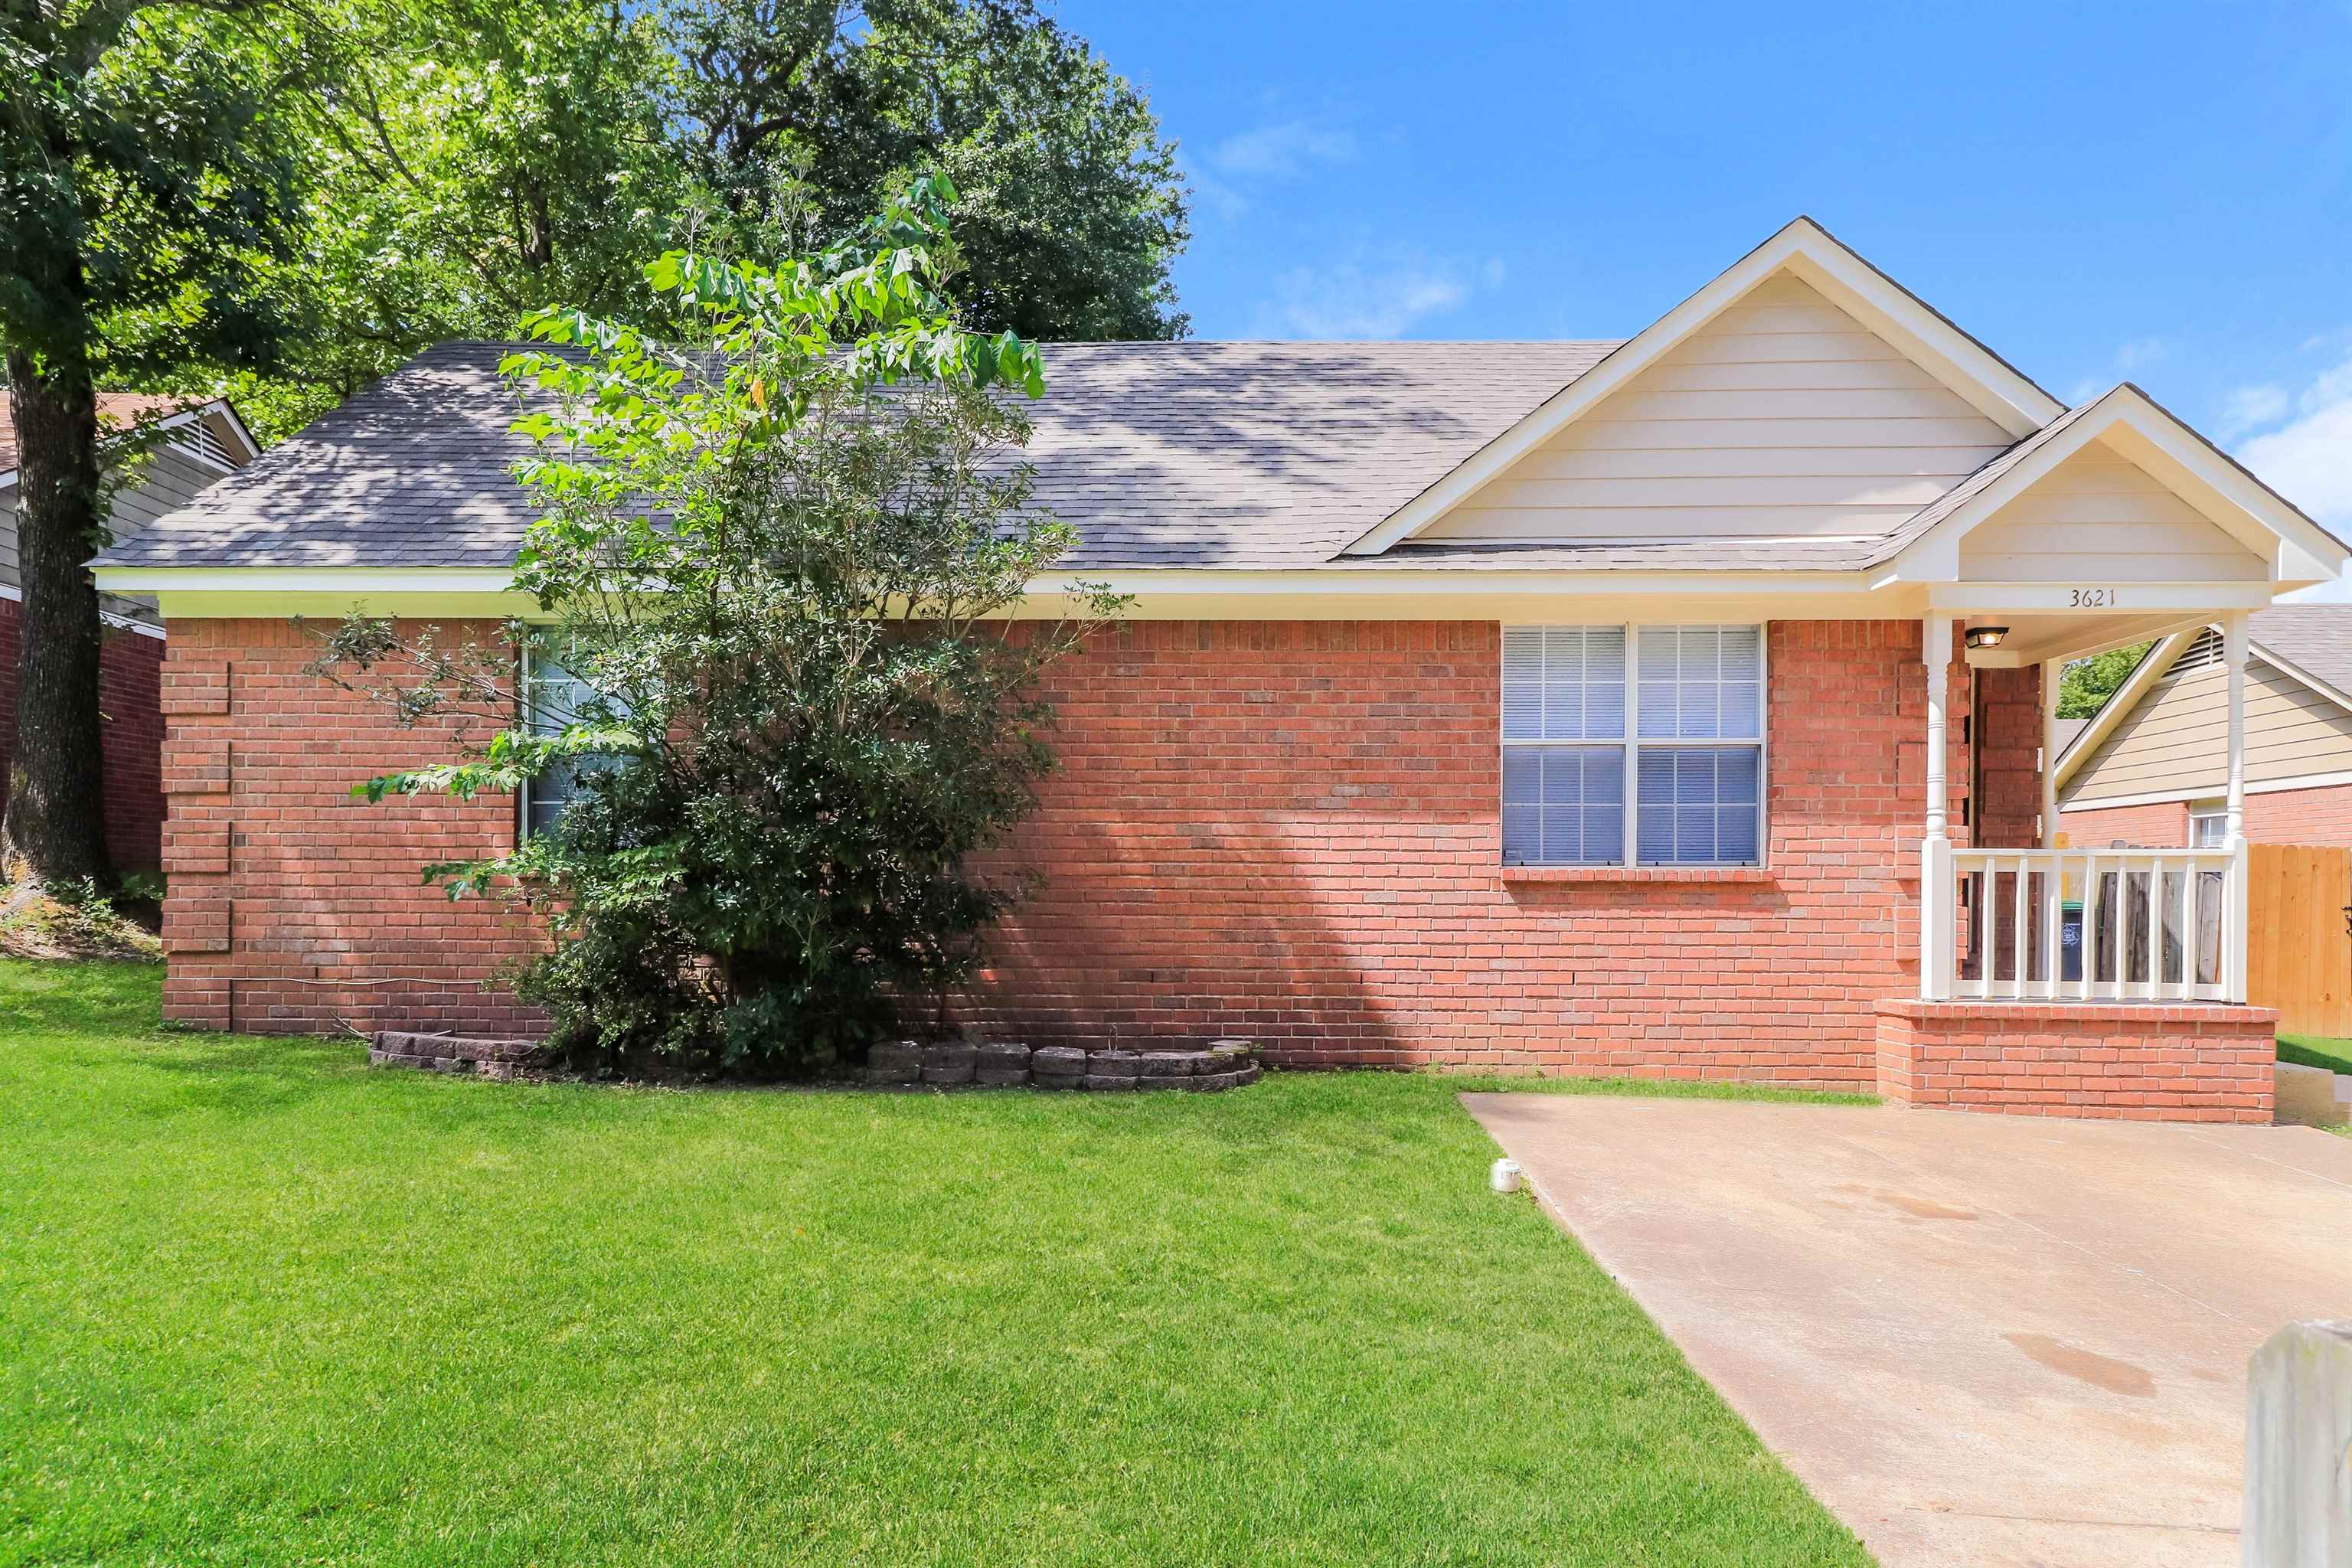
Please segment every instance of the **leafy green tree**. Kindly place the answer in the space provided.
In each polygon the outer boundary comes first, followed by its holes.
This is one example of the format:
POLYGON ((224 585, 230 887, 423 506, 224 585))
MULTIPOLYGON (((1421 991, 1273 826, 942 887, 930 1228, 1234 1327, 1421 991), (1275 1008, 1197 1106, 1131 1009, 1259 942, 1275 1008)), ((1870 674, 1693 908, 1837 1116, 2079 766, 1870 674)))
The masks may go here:
POLYGON ((1181 178, 1146 100, 1088 48, 1024 0, 882 0, 854 9, 823 0, 333 0, 339 110, 308 142, 309 194, 299 249, 265 269, 275 299, 301 327, 282 366, 220 382, 212 365, 192 364, 160 384, 229 391, 264 439, 278 439, 433 342, 504 336, 522 313, 554 301, 676 325, 639 280, 640 258, 683 242, 708 255, 780 255, 817 247, 853 229, 920 169, 947 173, 964 193, 957 218, 964 267, 949 286, 975 329, 1072 340, 1181 336, 1169 268, 1189 237, 1181 178))
MULTIPOLYGON (((273 374, 234 378, 226 387, 265 440, 284 437, 432 342, 504 337, 525 312, 560 300, 599 311, 642 304, 641 259, 672 245, 708 203, 665 118, 676 62, 656 20, 642 7, 585 0, 344 0, 335 15, 337 113, 321 119, 305 148, 309 188, 299 247, 266 268, 270 289, 301 330, 273 374)), ((203 367, 192 367, 175 384, 202 383, 203 367)))
POLYGON ((2145 642, 2070 662, 2061 675, 2058 713, 2063 718, 2081 718, 2093 716, 2112 694, 2122 685, 2153 645, 2145 642))
POLYGON ((1025 0, 871 0, 858 7, 821 0, 676 0, 667 20, 681 59, 680 108, 707 184, 740 221, 812 212, 821 229, 834 232, 872 210, 907 170, 944 169, 964 194, 957 222, 966 267, 953 286, 969 319, 982 329, 1010 328, 1032 339, 1170 339, 1186 333, 1168 270, 1190 236, 1181 175, 1146 100, 1089 48, 1025 0))
POLYGON ((1019 886, 973 866, 1033 805, 1033 783, 1054 761, 1037 676, 1118 602, 1100 589, 1081 590, 1081 618, 1040 626, 1002 616, 1072 543, 1070 530, 1029 505, 1029 471, 1014 458, 1027 426, 1006 390, 1042 391, 1039 351, 1013 334, 968 332, 943 290, 957 258, 943 225, 951 183, 923 178, 851 250, 761 267, 672 252, 647 270, 656 296, 711 326, 710 349, 688 353, 588 311, 541 310, 527 325, 548 347, 513 354, 508 372, 537 392, 519 426, 541 445, 520 476, 542 510, 519 557, 514 584, 541 606, 543 625, 509 627, 506 646, 447 647, 360 616, 338 626, 314 668, 391 703, 404 721, 466 714, 483 737, 456 761, 357 785, 369 796, 513 789, 556 768, 574 769, 582 788, 555 826, 497 858, 426 868, 457 896, 489 892, 525 902, 554 934, 551 950, 516 974, 517 993, 551 1014, 553 1053, 574 1065, 629 1073, 770 1073, 815 1066, 878 1037, 968 976, 1019 886), (514 689, 515 644, 563 662, 588 694, 561 699, 514 689))
POLYGON ((289 325, 278 297, 257 282, 256 262, 289 252, 299 226, 299 110, 311 68, 296 18, 248 4, 11 2, 0 17, 0 336, 17 445, 21 613, 16 728, 0 856, 51 887, 110 877, 102 819, 98 668, 101 620, 87 560, 106 542, 108 478, 94 393, 100 378, 136 382, 190 366, 267 368, 289 325))

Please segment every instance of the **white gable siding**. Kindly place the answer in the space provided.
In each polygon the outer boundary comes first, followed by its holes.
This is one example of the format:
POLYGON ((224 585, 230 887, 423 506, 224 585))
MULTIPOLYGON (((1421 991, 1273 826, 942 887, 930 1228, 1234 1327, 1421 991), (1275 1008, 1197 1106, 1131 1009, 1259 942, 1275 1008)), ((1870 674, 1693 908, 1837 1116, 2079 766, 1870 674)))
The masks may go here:
POLYGON ((1967 581, 2034 582, 2262 581, 2268 575, 2265 563, 2105 442, 2094 442, 2066 460, 1966 535, 1960 542, 1960 576, 1967 581))
MULTIPOLYGON (((2185 659, 2155 684, 2070 779, 2063 804, 2074 807, 2150 795, 2191 798, 2221 795, 2226 788, 2228 718, 2226 669, 2217 662, 2189 668, 2185 659)), ((2246 759, 2248 782, 2257 784, 2352 770, 2352 713, 2298 680, 2255 658, 2248 659, 2246 759)))
POLYGON ((1800 279, 1783 272, 1769 279, 1423 531, 1423 538, 1621 539, 1869 535, 1887 531, 2012 443, 2002 429, 1800 279))

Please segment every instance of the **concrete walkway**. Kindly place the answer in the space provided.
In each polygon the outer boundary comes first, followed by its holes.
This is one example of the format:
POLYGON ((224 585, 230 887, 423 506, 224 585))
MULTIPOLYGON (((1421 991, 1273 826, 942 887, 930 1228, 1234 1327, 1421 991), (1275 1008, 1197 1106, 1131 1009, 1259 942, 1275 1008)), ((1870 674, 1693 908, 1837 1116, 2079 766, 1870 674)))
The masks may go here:
POLYGON ((1625 1287, 1801 1479, 1887 1563, 2143 1568, 2238 1562, 2245 1360, 2290 1319, 2352 1316, 2352 1141, 2304 1128, 2209 1128, 2051 1121, 1955 1112, 1523 1094, 1466 1094, 1463 1101, 1534 1181, 1546 1205, 1625 1287))

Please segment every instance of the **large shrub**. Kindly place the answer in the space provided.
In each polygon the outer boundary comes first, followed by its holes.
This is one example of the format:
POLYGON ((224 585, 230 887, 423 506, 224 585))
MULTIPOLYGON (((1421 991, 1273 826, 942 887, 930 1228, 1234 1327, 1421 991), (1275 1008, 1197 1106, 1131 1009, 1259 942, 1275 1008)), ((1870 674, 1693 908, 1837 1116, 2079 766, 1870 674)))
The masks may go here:
POLYGON ((946 182, 920 181, 848 250, 766 268, 674 252, 646 269, 655 291, 711 325, 709 342, 686 350, 578 311, 541 311, 525 323, 537 346, 505 362, 530 395, 519 425, 540 447, 518 475, 539 506, 513 579, 541 612, 495 647, 457 647, 360 616, 338 626, 315 668, 390 701, 405 722, 467 710, 490 721, 457 761, 357 785, 370 796, 510 789, 570 769, 580 789, 559 820, 496 859, 426 868, 457 897, 489 894, 526 902, 553 934, 551 948, 509 978, 554 1020, 550 1049, 575 1066, 635 1074, 781 1073, 818 1066, 898 1026, 930 1026, 1019 889, 972 866, 1033 805, 1033 784, 1053 763, 1037 675, 1117 604, 1100 586, 1074 585, 1075 617, 1045 625, 1004 616, 1071 544, 1069 530, 1032 506, 1015 392, 1040 393, 1044 370, 1034 344, 962 331, 940 285, 955 260, 944 226, 946 182), (518 680, 516 652, 576 676, 576 683, 518 680))

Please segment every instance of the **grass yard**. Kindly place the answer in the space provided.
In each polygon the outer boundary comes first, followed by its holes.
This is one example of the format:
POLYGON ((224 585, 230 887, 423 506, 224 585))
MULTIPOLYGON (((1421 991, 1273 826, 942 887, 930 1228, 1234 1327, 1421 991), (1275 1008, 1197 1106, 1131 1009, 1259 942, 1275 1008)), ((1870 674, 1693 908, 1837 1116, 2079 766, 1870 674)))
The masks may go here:
POLYGON ((369 1071, 356 1045, 159 1032, 153 967, 0 963, 0 1563, 187 1564, 1859 1563, 1868 1560, 1608 1279, 1528 1201, 1485 1190, 1491 1144, 1452 1099, 1462 1082, 1384 1074, 1279 1076, 1227 1097, 611 1091, 369 1071))
POLYGON ((2325 1068, 2331 1071, 2352 1073, 2352 1040, 2282 1034, 2278 1037, 2277 1056, 2279 1060, 2292 1064, 2325 1068))

